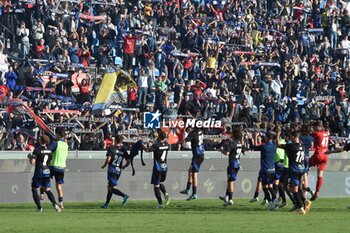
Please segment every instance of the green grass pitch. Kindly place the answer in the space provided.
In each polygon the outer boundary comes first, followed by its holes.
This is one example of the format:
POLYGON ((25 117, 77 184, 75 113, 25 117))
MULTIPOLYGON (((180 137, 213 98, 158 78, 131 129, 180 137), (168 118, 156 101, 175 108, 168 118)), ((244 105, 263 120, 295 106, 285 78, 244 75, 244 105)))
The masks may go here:
POLYGON ((126 206, 122 206, 120 200, 114 197, 109 209, 100 209, 100 203, 94 202, 65 203, 65 208, 61 213, 57 213, 47 201, 43 204, 44 212, 40 213, 36 212, 34 203, 18 204, 0 204, 0 232, 30 232, 37 233, 42 232, 49 233, 58 232, 62 233, 77 232, 85 233, 96 232, 100 233, 105 232, 113 233, 124 232, 136 232, 140 233, 147 232, 199 232, 203 233, 210 232, 260 232, 284 232, 325 232, 329 233, 350 232, 350 212, 347 208, 350 204, 350 199, 320 199, 312 203, 310 212, 305 217, 289 211, 291 204, 284 208, 274 211, 267 210, 267 206, 260 206, 260 203, 250 203, 245 199, 238 199, 233 206, 223 207, 221 200, 197 200, 189 202, 180 200, 172 200, 170 206, 164 209, 156 209, 156 201, 130 201, 126 206))

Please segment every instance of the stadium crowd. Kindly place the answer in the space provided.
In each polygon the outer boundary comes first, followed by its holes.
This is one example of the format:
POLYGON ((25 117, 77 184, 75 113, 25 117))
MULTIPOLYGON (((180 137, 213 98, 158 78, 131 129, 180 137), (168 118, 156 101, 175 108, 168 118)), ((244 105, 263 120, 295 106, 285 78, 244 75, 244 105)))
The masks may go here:
MULTIPOLYGON (((37 121, 26 115, 10 111, 11 106, 6 106, 6 101, 13 98, 20 98, 50 126, 55 127, 62 123, 66 128, 70 123, 71 131, 68 137, 70 150, 104 150, 111 144, 115 136, 124 130, 142 129, 143 111, 159 111, 174 120, 178 115, 205 119, 214 118, 222 121, 224 132, 230 132, 233 127, 244 127, 248 144, 254 139, 259 140, 259 135, 268 129, 280 124, 284 129, 295 128, 321 119, 332 135, 347 141, 350 133, 350 108, 348 97, 350 78, 349 48, 350 2, 327 0, 295 0, 254 0, 250 1, 236 0, 155 0, 151 1, 121 0, 80 1, 40 0, 0 0, 0 38, 1 102, 2 108, 0 118, 1 127, 0 146, 2 150, 32 150, 38 130, 37 121), (107 69, 118 66, 130 74, 137 86, 128 88, 126 98, 121 110, 102 121, 84 121, 84 117, 88 118, 104 74, 107 69)), ((186 130, 178 130, 174 133, 180 143, 184 137, 186 130)), ((189 149, 188 144, 174 146, 178 149, 189 149)))

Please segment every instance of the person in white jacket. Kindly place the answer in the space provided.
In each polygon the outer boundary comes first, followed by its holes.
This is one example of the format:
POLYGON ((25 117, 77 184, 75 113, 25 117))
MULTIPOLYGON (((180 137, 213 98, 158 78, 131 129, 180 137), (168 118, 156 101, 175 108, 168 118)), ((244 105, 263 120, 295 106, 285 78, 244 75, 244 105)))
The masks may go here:
POLYGON ((274 92, 276 97, 279 102, 281 98, 281 90, 283 87, 283 85, 280 79, 280 77, 278 74, 275 79, 272 80, 271 84, 271 88, 273 92, 274 92))
POLYGON ((21 43, 20 43, 19 47, 22 52, 23 58, 30 53, 29 52, 30 47, 29 36, 29 30, 26 26, 24 21, 21 21, 21 23, 19 27, 17 29, 17 37, 18 35, 21 39, 21 43))

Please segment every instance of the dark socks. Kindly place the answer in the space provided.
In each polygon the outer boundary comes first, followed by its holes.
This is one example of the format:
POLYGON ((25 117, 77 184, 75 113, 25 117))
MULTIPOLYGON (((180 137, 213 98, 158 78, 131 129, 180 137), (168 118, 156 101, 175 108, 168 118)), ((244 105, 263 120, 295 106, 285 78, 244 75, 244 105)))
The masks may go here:
POLYGON ((255 191, 254 196, 254 198, 257 198, 259 196, 259 192, 257 191, 255 191))
POLYGON ((59 202, 63 202, 63 197, 60 197, 58 198, 59 202))
POLYGON ((123 197, 124 197, 127 195, 125 194, 118 189, 113 189, 112 193, 113 191, 113 194, 123 197))
POLYGON ((270 195, 268 189, 264 187, 263 190, 265 196, 264 199, 270 202, 271 200, 270 195))
POLYGON ((273 189, 272 187, 268 189, 271 195, 272 201, 276 199, 276 192, 274 191, 274 187, 273 189))
POLYGON ((51 191, 50 189, 49 191, 45 191, 46 195, 47 195, 49 200, 50 200, 52 204, 56 204, 55 198, 52 192, 51 191))
POLYGON ((36 189, 32 189, 33 199, 38 209, 41 209, 40 198, 38 193, 36 189))
POLYGON ((229 192, 228 195, 228 199, 231 200, 232 200, 233 192, 229 192))
POLYGON ((304 205, 306 200, 304 196, 304 193, 302 189, 299 189, 298 191, 301 198, 301 200, 304 207, 304 205))
POLYGON ((112 197, 113 193, 112 191, 108 191, 106 199, 106 203, 104 203, 108 205, 109 204, 112 197))
POLYGON ((278 188, 279 195, 282 199, 282 202, 286 202, 286 199, 285 192, 282 185, 279 185, 278 188))
POLYGON ((165 187, 164 184, 160 184, 160 188, 161 192, 165 195, 167 192, 165 187))
POLYGON ((154 187, 154 192, 160 206, 161 204, 162 206, 162 201, 160 189, 159 187, 154 187))
POLYGON ((297 207, 300 208, 304 206, 301 199, 299 192, 295 192, 297 193, 293 193, 293 196, 296 201, 297 207))
POLYGON ((227 188, 226 191, 225 195, 228 196, 230 192, 229 192, 227 188))
POLYGON ((186 189, 189 190, 190 190, 192 183, 188 182, 187 183, 186 189))
POLYGON ((197 186, 194 186, 193 184, 192 189, 192 195, 195 195, 197 191, 197 186))
POLYGON ((277 184, 273 184, 273 189, 277 196, 278 189, 278 185, 277 184))
POLYGON ((297 204, 297 203, 294 197, 288 188, 287 186, 285 190, 285 191, 289 197, 290 199, 293 203, 293 204, 297 204))

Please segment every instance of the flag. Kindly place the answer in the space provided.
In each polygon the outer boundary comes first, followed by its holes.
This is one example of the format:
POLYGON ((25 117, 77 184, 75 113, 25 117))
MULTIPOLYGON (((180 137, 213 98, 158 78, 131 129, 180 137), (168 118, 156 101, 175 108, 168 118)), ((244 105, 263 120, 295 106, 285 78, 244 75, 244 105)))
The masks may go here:
POLYGON ((124 97, 126 94, 128 87, 135 87, 136 83, 132 79, 128 73, 122 70, 107 72, 104 76, 96 97, 96 98, 92 107, 92 115, 102 115, 103 112, 108 109, 111 104, 125 101, 124 97))
POLYGON ((22 114, 26 114, 33 118, 41 129, 52 136, 54 139, 55 137, 55 135, 42 119, 34 113, 34 111, 21 100, 17 98, 13 99, 11 99, 6 102, 7 105, 12 107, 12 108, 16 109, 22 114))
POLYGON ((0 101, 4 100, 3 99, 6 95, 9 90, 9 89, 6 85, 2 85, 1 87, 0 85, 0 101))

